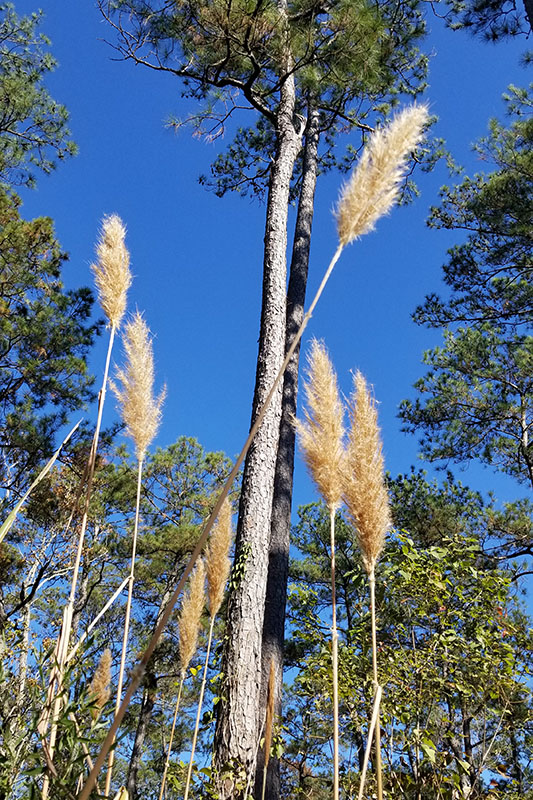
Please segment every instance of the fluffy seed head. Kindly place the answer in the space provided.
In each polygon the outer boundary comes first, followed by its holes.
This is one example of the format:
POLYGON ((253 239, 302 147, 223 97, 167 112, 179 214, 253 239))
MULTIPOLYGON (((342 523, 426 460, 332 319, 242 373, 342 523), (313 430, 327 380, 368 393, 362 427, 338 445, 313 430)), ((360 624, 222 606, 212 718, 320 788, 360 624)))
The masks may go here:
POLYGON ((111 386, 120 404, 122 414, 128 433, 135 443, 136 453, 139 460, 143 459, 146 451, 156 434, 161 420, 161 410, 165 394, 164 388, 158 398, 154 398, 153 392, 154 372, 152 344, 149 330, 141 314, 137 311, 130 322, 126 325, 124 339, 124 348, 126 356, 126 367, 117 371, 117 376, 123 386, 119 387, 111 380, 111 386))
POLYGON ((96 720, 100 714, 102 708, 108 700, 110 695, 109 685, 111 680, 111 671, 112 657, 111 650, 106 648, 103 652, 90 685, 90 693, 94 699, 94 704, 91 709, 91 716, 96 720))
POLYGON ((180 665, 182 673, 186 671, 196 649, 201 616, 205 601, 204 593, 205 571, 203 559, 199 559, 191 576, 188 590, 184 594, 179 617, 179 643, 180 665))
POLYGON ((304 422, 295 421, 300 438, 300 443, 308 469, 316 484, 320 493, 330 510, 335 510, 340 506, 342 494, 341 468, 344 454, 343 447, 343 407, 339 397, 336 376, 323 343, 313 340, 308 361, 308 380, 304 386, 308 406, 304 411, 304 422))
POLYGON ((389 212, 397 198, 401 181, 405 173, 407 158, 421 140, 423 128, 428 118, 428 108, 424 105, 412 105, 396 115, 388 125, 372 134, 350 179, 342 189, 336 212, 338 234, 341 245, 345 246, 357 238, 371 231, 379 218, 389 212))
POLYGON ((373 569, 383 548, 386 533, 391 525, 388 496, 384 481, 384 470, 382 449, 375 402, 361 373, 357 372, 354 379, 355 386, 350 405, 351 426, 344 468, 344 499, 355 526, 365 568, 369 574, 373 569))
POLYGON ((226 583, 229 575, 231 564, 229 555, 232 539, 232 511, 230 502, 227 497, 223 503, 216 523, 211 534, 206 556, 206 566, 208 589, 208 599, 209 613, 212 618, 217 614, 222 602, 226 583))
POLYGON ((113 327, 118 328, 125 312, 127 292, 131 282, 131 273, 129 268, 130 256, 125 244, 125 227, 118 215, 111 215, 103 219, 99 240, 96 247, 97 261, 92 267, 100 302, 107 317, 113 327))

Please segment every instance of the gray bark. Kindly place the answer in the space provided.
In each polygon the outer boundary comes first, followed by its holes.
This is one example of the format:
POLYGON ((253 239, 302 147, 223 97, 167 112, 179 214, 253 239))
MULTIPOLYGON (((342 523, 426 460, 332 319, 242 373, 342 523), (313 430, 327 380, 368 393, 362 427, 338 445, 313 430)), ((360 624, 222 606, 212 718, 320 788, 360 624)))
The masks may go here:
POLYGON ((157 695, 157 682, 153 670, 147 669, 144 680, 145 685, 134 742, 131 755, 127 779, 127 788, 130 800, 137 800, 138 795, 137 786, 138 771, 141 764, 145 738, 154 707, 157 695))
MULTIPOLYGON (((228 608, 227 641, 223 662, 224 683, 223 697, 216 726, 214 764, 217 770, 227 767, 240 771, 253 781, 258 744, 263 717, 259 707, 261 679, 261 645, 267 576, 271 510, 281 408, 281 390, 280 386, 249 451, 245 463, 237 529, 235 559, 243 568, 239 584, 230 595, 228 608)), ((252 415, 252 424, 274 381, 284 358, 286 307, 286 256, 289 189, 295 161, 301 142, 293 123, 295 97, 294 80, 285 63, 283 72, 288 76, 283 83, 276 123, 277 151, 271 170, 268 197, 264 253, 262 311, 255 388, 252 415)), ((242 792, 229 777, 219 788, 222 798, 237 798, 242 792)), ((286 13, 286 6, 279 4, 281 20, 286 13)))
MULTIPOLYGON (((268 565, 268 572, 262 640, 262 677, 260 707, 265 709, 271 659, 275 662, 276 677, 275 719, 280 720, 283 673, 284 636, 288 573, 295 444, 295 432, 292 420, 296 413, 300 345, 298 345, 284 375, 278 449, 275 472, 268 565)), ((308 271, 317 172, 318 128, 318 111, 309 108, 306 131, 303 168, 287 295, 285 353, 290 346, 303 320, 308 271)), ((266 800, 278 799, 280 790, 280 767, 278 759, 270 758, 266 787, 266 800)), ((264 751, 259 751, 256 775, 256 797, 261 798, 263 779, 264 751)))

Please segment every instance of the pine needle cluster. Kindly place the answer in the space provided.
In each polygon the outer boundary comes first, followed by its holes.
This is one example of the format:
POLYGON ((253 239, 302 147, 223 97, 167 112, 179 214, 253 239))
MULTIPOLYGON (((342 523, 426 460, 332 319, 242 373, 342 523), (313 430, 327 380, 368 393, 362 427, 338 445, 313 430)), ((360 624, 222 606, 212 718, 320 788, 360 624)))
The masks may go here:
POLYGON ((125 244, 126 228, 118 215, 111 215, 103 219, 100 237, 96 247, 97 261, 92 267, 101 305, 112 327, 118 328, 125 313, 127 292, 132 280, 131 272, 129 268, 130 256, 125 244))
POLYGON ((351 399, 350 410, 351 426, 346 454, 346 466, 344 472, 344 498, 350 515, 355 525, 365 568, 369 574, 373 569, 383 548, 386 533, 391 525, 388 496, 384 480, 384 468, 382 447, 375 403, 362 374, 358 371, 354 378, 354 392, 351 399))
POLYGON ((201 617, 205 602, 204 590, 205 574, 204 559, 199 559, 191 576, 188 590, 184 594, 179 617, 179 642, 180 664, 182 675, 186 671, 196 650, 201 617))
POLYGON ((110 697, 110 691, 112 656, 110 649, 106 648, 102 654, 90 685, 90 694, 94 699, 94 703, 91 709, 91 715, 95 721, 99 716, 103 707, 110 697))
POLYGON ((142 460, 148 447, 157 433, 161 419, 161 410, 165 394, 164 388, 158 398, 154 398, 153 390, 154 376, 154 367, 152 345, 149 329, 138 310, 126 326, 124 340, 124 347, 126 355, 126 368, 117 370, 117 375, 122 385, 121 389, 112 381, 111 386, 121 406, 122 414, 128 433, 134 442, 138 461, 142 460))
POLYGON ((336 211, 338 233, 340 244, 344 246, 372 230, 380 217, 388 213, 397 199, 401 182, 405 174, 407 158, 421 140, 424 127, 428 119, 428 108, 424 105, 412 105, 396 115, 387 126, 374 132, 365 148, 358 164, 347 184, 343 187, 336 211))
POLYGON ((216 523, 211 534, 206 554, 207 592, 209 612, 211 618, 215 617, 219 610, 223 599, 225 587, 231 567, 231 562, 229 556, 232 540, 232 512, 230 500, 226 498, 223 503, 216 523))
POLYGON ((296 426, 300 436, 300 442, 307 467, 328 507, 334 511, 339 507, 342 497, 342 466, 344 454, 343 445, 344 428, 343 421, 343 407, 339 397, 336 374, 333 369, 324 344, 312 339, 310 354, 308 358, 308 379, 304 386, 308 406, 304 411, 305 422, 296 421, 296 426))

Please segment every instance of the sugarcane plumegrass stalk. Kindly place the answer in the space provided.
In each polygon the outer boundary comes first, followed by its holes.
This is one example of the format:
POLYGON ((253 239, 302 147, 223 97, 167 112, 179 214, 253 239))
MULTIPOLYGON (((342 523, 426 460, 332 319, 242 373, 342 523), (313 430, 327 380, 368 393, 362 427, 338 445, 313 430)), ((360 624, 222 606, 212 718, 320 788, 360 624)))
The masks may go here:
MULTIPOLYGON (((119 369, 117 373, 121 386, 111 381, 112 388, 119 402, 126 429, 134 444, 138 463, 136 505, 129 578, 122 647, 116 699, 115 715, 120 707, 125 669, 133 592, 135 560, 138 534, 140 502, 143 463, 147 449, 157 432, 161 418, 161 410, 164 397, 164 389, 156 399, 153 392, 154 374, 153 353, 149 330, 141 314, 137 311, 125 327, 124 346, 126 357, 126 365, 124 369, 119 369)), ((105 792, 109 795, 115 751, 111 750, 109 758, 105 792)))
POLYGON ((197 708, 197 712, 187 776, 184 800, 188 799, 190 788, 195 751, 207 678, 208 667, 214 627, 215 618, 221 606, 227 581, 231 566, 229 555, 233 536, 232 525, 232 512, 230 500, 226 498, 223 504, 209 540, 206 556, 207 596, 210 621, 208 639, 201 686, 197 708))
MULTIPOLYGON (((377 412, 374 400, 361 373, 357 372, 354 379, 355 388, 352 397, 350 414, 351 424, 347 449, 344 476, 344 499, 356 529, 364 567, 369 577, 372 635, 372 655, 374 691, 376 696, 379 687, 377 663, 375 593, 375 567, 384 546, 386 532, 391 527, 391 521, 388 496, 384 480, 384 466, 380 433, 377 421, 377 412)), ((381 748, 379 714, 378 710, 375 729, 376 773, 378 800, 382 800, 381 748)))
POLYGON ((165 764, 160 789, 159 800, 163 798, 174 736, 182 691, 187 669, 197 648, 199 629, 205 602, 204 586, 205 582, 205 568, 204 561, 201 557, 197 562, 190 578, 188 590, 184 592, 179 617, 179 642, 180 680, 165 764))
POLYGON ((336 622, 335 557, 335 514, 341 503, 342 497, 342 467, 344 460, 343 438, 344 434, 343 417, 343 407, 339 397, 336 376, 324 345, 313 339, 309 359, 308 380, 304 386, 306 397, 307 407, 304 412, 304 422, 295 421, 300 437, 300 443, 306 464, 328 508, 330 516, 331 586, 332 596, 332 653, 334 748, 334 800, 339 798, 339 723, 338 700, 338 634, 336 622))
POLYGON ((406 171, 407 158, 415 149, 422 137, 422 133, 428 119, 428 106, 415 104, 398 113, 390 123, 372 134, 350 179, 343 188, 336 212, 339 241, 343 247, 373 229, 378 219, 389 212, 397 198, 401 183, 406 171))
POLYGON ((131 275, 129 267, 130 256, 125 244, 126 229, 122 221, 117 215, 113 214, 104 218, 102 225, 100 237, 96 247, 97 261, 92 267, 101 305, 112 328, 119 328, 126 309, 126 298, 128 289, 131 283, 131 275))

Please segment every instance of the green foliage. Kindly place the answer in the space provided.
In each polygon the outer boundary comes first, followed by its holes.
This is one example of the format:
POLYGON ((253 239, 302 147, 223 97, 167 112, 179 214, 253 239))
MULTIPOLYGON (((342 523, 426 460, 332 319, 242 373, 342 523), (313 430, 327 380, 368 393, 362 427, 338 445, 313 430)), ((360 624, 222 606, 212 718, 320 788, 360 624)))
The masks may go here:
POLYGON ((414 385, 420 396, 414 402, 403 401, 400 413, 408 432, 422 432, 422 454, 429 459, 461 462, 475 458, 533 486, 533 462, 530 439, 533 428, 533 399, 531 378, 533 361, 533 339, 531 335, 532 281, 533 273, 531 218, 533 207, 533 120, 527 113, 531 100, 529 93, 512 88, 507 100, 514 119, 507 128, 495 121, 491 123, 489 135, 476 148, 482 159, 495 165, 494 171, 465 180, 453 189, 443 189, 441 207, 432 211, 430 224, 436 227, 468 232, 466 241, 453 247, 443 274, 451 295, 445 300, 431 294, 414 315, 418 323, 443 328, 444 346, 425 352, 424 361, 431 369, 414 385))
MULTIPOLYGON (((479 496, 449 480, 442 496, 419 475, 401 477, 393 485, 392 502, 395 515, 413 523, 415 538, 402 531, 391 536, 379 566, 377 591, 380 683, 384 686, 382 714, 386 784, 406 798, 450 797, 476 786, 482 797, 491 782, 497 781, 503 798, 531 791, 531 776, 524 771, 521 754, 525 754, 533 720, 529 687, 532 635, 512 584, 512 572, 500 569, 482 550, 477 532, 485 515, 479 496), (419 515, 424 495, 430 506, 428 531, 419 515), (449 497, 459 509, 463 499, 468 503, 462 515, 456 516, 449 497), (410 487, 416 500, 407 508, 402 501, 411 496, 410 487), (469 525, 469 511, 477 512, 469 525)), ((289 796, 304 796, 309 787, 328 789, 331 734, 331 661, 327 620, 328 538, 327 512, 316 505, 303 507, 294 540, 304 557, 293 565, 294 582, 290 598, 291 639, 288 650, 291 661, 301 666, 288 695, 286 759, 285 770, 289 796)), ((368 602, 364 571, 358 557, 342 560, 354 544, 354 535, 345 524, 340 531, 341 556, 337 589, 341 616, 340 671, 341 725, 344 791, 356 792, 372 702, 368 602)))
POLYGON ((34 185, 34 166, 47 173, 55 167, 55 159, 63 159, 75 152, 74 143, 68 140, 67 111, 50 97, 43 84, 45 77, 55 68, 55 61, 47 49, 49 42, 45 36, 37 32, 41 13, 18 18, 11 3, 0 5, 0 185, 34 185))
POLYGON ((39 462, 53 452, 56 432, 66 423, 69 415, 91 397, 90 387, 93 379, 87 371, 86 358, 100 325, 89 323, 93 295, 88 288, 65 292, 61 280, 61 268, 65 258, 55 238, 51 221, 45 217, 26 222, 19 214, 20 202, 16 196, 0 191, 0 398, 2 405, 0 420, 0 445, 2 449, 2 461, 0 465, 0 486, 21 489, 39 462))
POLYGON ((532 29, 531 11, 525 12, 515 0, 472 0, 445 0, 449 9, 444 16, 451 29, 466 29, 475 35, 481 35, 486 41, 495 42, 504 38, 530 34, 532 29))

